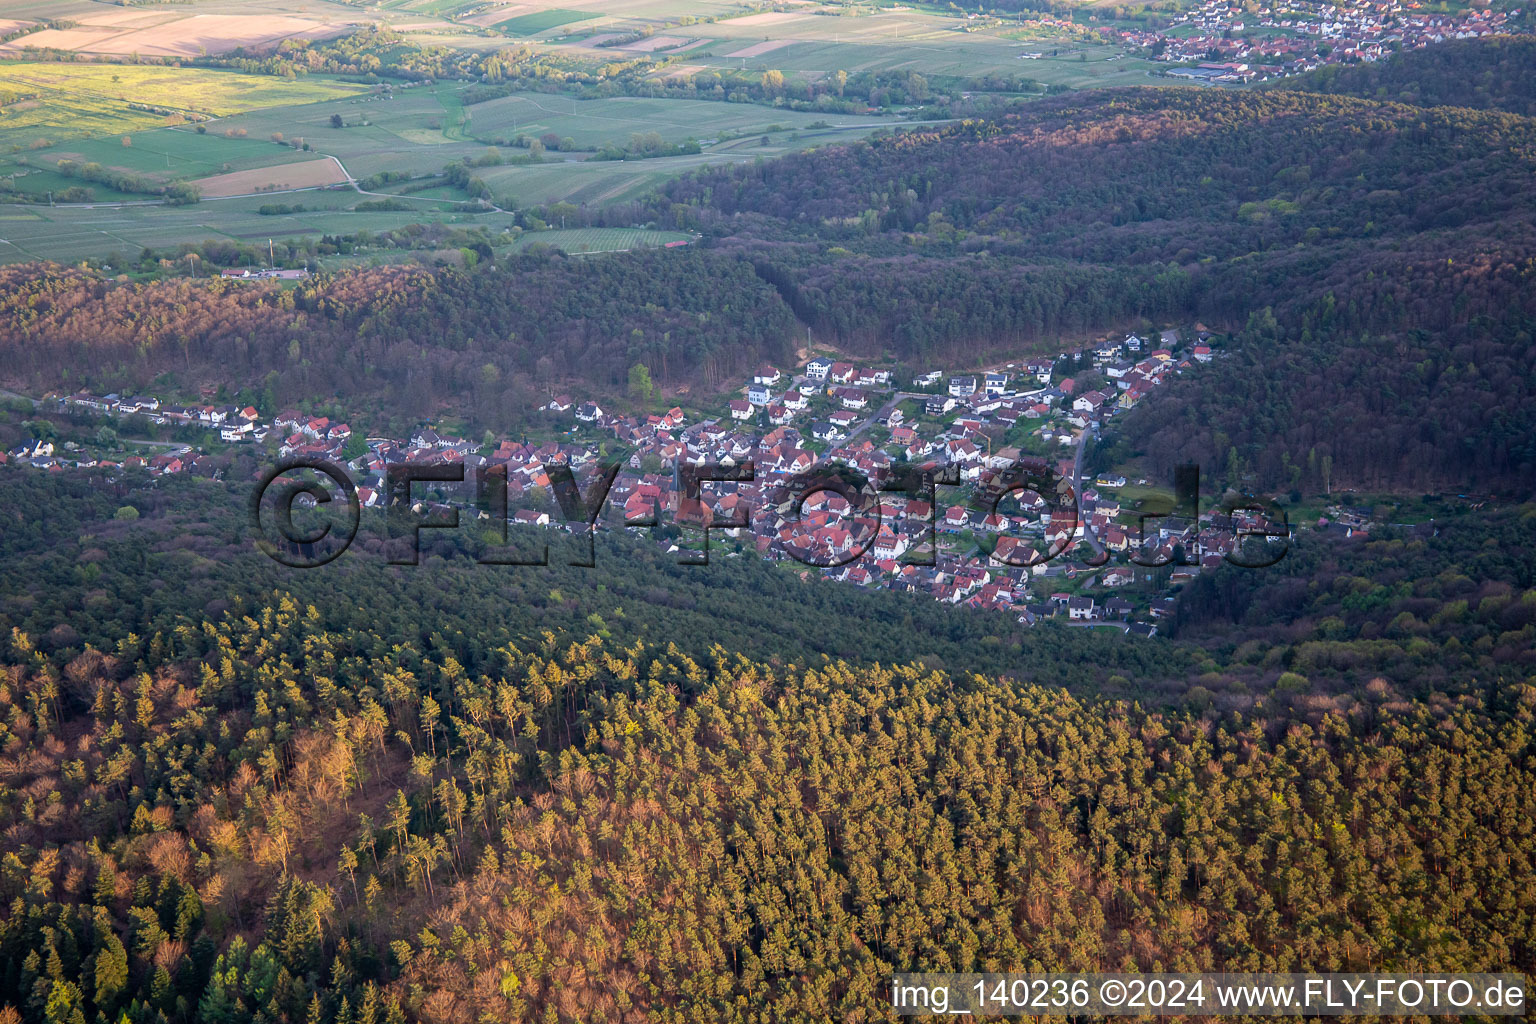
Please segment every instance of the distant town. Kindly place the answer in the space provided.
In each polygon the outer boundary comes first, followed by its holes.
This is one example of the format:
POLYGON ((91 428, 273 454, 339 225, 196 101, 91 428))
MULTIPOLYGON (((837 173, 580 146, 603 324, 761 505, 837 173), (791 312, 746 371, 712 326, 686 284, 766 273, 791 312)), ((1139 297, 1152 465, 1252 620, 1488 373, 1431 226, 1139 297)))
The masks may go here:
POLYGON ((1148 51, 1155 60, 1189 67, 1172 67, 1165 73, 1172 77, 1208 83, 1239 83, 1300 74, 1326 64, 1380 60, 1399 50, 1415 49, 1452 39, 1460 39, 1507 33, 1522 12, 1475 5, 1456 13, 1425 12, 1422 4, 1397 0, 1356 0, 1340 3, 1282 0, 1273 3, 1206 0, 1201 4, 1173 17, 1172 27, 1142 30, 1104 26, 1096 29, 1105 40, 1148 51))

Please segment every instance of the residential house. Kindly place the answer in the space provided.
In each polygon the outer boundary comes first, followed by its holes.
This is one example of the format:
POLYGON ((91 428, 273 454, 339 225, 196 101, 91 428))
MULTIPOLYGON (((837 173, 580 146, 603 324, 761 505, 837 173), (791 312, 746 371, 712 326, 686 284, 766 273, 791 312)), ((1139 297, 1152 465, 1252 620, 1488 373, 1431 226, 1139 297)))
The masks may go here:
POLYGON ((1083 412, 1091 415, 1098 413, 1104 402, 1104 396, 1098 392, 1089 392, 1074 399, 1072 407, 1075 411, 1083 412))
POLYGON ((1134 581, 1134 575, 1131 570, 1123 567, 1114 567, 1101 574, 1100 583, 1105 587, 1110 588, 1128 585, 1134 581))

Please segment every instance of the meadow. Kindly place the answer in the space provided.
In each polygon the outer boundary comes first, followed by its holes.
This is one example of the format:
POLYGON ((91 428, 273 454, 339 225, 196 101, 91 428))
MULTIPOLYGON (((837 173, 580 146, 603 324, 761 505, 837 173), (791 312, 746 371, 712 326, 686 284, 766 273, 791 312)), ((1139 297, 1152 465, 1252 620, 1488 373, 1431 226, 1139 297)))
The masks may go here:
MULTIPOLYGON (((434 210, 410 213, 394 211, 356 212, 349 208, 361 198, 350 191, 312 191, 282 197, 284 202, 304 205, 303 212, 261 216, 257 208, 275 201, 262 197, 205 202, 192 207, 133 207, 111 208, 0 206, 0 265, 46 258, 70 263, 88 258, 113 259, 116 269, 124 269, 145 247, 173 251, 181 242, 223 238, 263 247, 266 240, 385 231, 425 220, 498 230, 512 226, 509 217, 495 214, 473 215, 434 210)), ((522 249, 539 242, 574 254, 618 251, 690 240, 685 233, 637 228, 557 228, 547 231, 526 233, 513 245, 501 249, 522 249)), ((370 257, 323 257, 318 264, 327 269, 369 261, 370 257)), ((391 254, 400 259, 414 258, 407 251, 391 254)))
MULTIPOLYGON (((296 80, 215 70, 132 65, 0 62, 0 176, 10 178, 17 190, 39 197, 82 183, 57 174, 58 161, 93 162, 160 181, 178 180, 308 159, 312 156, 273 144, 268 136, 226 137, 224 118, 246 111, 270 108, 301 109, 316 102, 368 93, 368 87, 318 76, 296 80), (130 102, 176 112, 170 113, 132 109, 130 102)), ((143 199, 98 185, 90 185, 96 201, 143 199)))
POLYGON ((220 117, 266 107, 300 105, 367 92, 369 87, 315 75, 289 81, 279 77, 208 69, 115 64, 0 61, 0 96, 32 94, 37 98, 20 111, 8 106, 0 120, 0 150, 29 143, 41 134, 55 141, 76 137, 127 132, 165 124, 168 116, 129 108, 130 101, 198 116, 220 117))
MULTIPOLYGON (((1018 16, 977 23, 960 12, 933 7, 831 8, 808 5, 800 9, 744 13, 668 30, 668 35, 686 35, 698 41, 666 54, 701 69, 755 73, 771 69, 814 76, 834 71, 861 72, 911 71, 927 76, 1025 75, 1052 84, 1080 87, 1150 83, 1151 62, 1123 57, 1119 48, 1084 40, 1083 34, 1018 16), (1058 56, 1026 61, 1021 55, 1043 49, 1059 51, 1058 56)), ((608 9, 604 22, 581 25, 581 35, 562 44, 565 48, 590 47, 584 40, 671 24, 660 10, 623 17, 608 9)))
POLYGON ((386 211, 354 212, 349 208, 365 197, 341 190, 297 192, 280 196, 208 201, 185 207, 136 206, 130 207, 40 207, 0 206, 0 264, 42 259, 72 262, 90 258, 109 258, 121 269, 144 248, 175 249, 180 243, 224 239, 265 246, 266 240, 386 230, 425 220, 503 228, 511 223, 505 216, 477 216, 437 211, 434 204, 421 204, 427 213, 386 211), (304 205, 304 212, 271 216, 258 213, 259 206, 276 202, 304 205))
POLYGON ((73 140, 30 155, 32 163, 56 163, 58 159, 68 158, 79 162, 90 161, 165 180, 201 177, 233 170, 263 167, 315 158, 315 154, 296 152, 288 146, 275 145, 269 138, 228 138, 217 132, 200 134, 186 127, 135 132, 127 135, 128 146, 118 137, 73 140))
POLYGON ((682 232, 653 230, 638 228, 581 228, 565 230, 555 229, 547 231, 526 233, 507 249, 520 250, 540 244, 557 248, 572 254, 600 253, 659 247, 669 243, 690 241, 692 237, 682 232))
POLYGON ((781 132, 767 135, 767 146, 755 135, 708 148, 700 154, 627 161, 552 161, 541 164, 484 168, 477 171, 498 196, 512 196, 519 205, 546 204, 559 201, 581 204, 600 205, 638 198, 674 176, 708 165, 765 159, 816 146, 856 140, 868 135, 868 128, 817 131, 781 132))
POLYGON ((571 23, 585 21, 600 17, 597 13, 557 8, 550 8, 536 12, 519 16, 497 23, 494 28, 506 34, 520 36, 532 36, 571 23))
POLYGON ((759 105, 636 97, 583 100, 568 95, 518 94, 467 107, 466 131, 483 140, 514 137, 519 134, 537 137, 547 132, 573 139, 578 147, 595 149, 608 145, 624 146, 632 133, 657 132, 665 142, 679 142, 692 138, 702 141, 727 133, 761 133, 774 127, 801 128, 827 120, 825 115, 779 110, 759 105))
POLYGON ((246 131, 249 138, 266 139, 274 132, 305 139, 316 152, 337 157, 359 179, 384 171, 405 171, 418 175, 438 172, 449 163, 482 155, 487 146, 464 135, 460 126, 465 108, 458 101, 459 86, 442 84, 429 87, 397 88, 387 96, 373 93, 303 105, 254 110, 221 122, 219 127, 246 131), (347 126, 339 129, 331 127, 332 116, 339 114, 347 126))

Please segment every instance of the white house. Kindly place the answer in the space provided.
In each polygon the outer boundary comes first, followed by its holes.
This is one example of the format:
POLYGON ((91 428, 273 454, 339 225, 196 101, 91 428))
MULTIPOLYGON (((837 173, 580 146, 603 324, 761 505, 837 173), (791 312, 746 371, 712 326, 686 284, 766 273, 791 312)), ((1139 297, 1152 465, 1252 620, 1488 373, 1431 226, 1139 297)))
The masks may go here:
POLYGON ((839 397, 844 409, 864 409, 867 404, 867 396, 861 391, 855 388, 847 388, 839 390, 839 397))

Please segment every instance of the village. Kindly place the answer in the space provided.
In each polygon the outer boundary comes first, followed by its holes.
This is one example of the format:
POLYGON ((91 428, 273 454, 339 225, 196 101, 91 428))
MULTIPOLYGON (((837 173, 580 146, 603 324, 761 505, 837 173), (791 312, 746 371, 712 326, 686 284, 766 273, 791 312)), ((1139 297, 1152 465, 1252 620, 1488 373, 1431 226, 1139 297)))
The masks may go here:
MULTIPOLYGON (((690 419, 679 407, 647 415, 609 412, 597 401, 556 395, 541 410, 551 426, 548 440, 469 440, 422 425, 407 438, 355 437, 350 424, 286 409, 265 423, 255 407, 167 404, 148 396, 72 394, 45 398, 63 410, 205 428, 225 445, 262 444, 281 458, 320 459, 350 468, 363 508, 385 506, 391 466, 461 464, 467 482, 505 477, 508 523, 583 532, 588 524, 568 521, 556 499, 551 473, 566 465, 586 489, 617 446, 624 454, 596 524, 613 529, 656 530, 660 543, 683 558, 708 545, 717 556, 752 552, 794 571, 858 585, 919 593, 945 603, 1005 611, 1027 624, 1050 620, 1150 636, 1175 606, 1170 591, 1229 557, 1239 537, 1270 529, 1255 513, 1166 515, 1141 521, 1138 502, 1116 492, 1154 493, 1158 488, 1113 474, 1084 479, 1083 448, 1114 417, 1144 401, 1171 378, 1218 356, 1208 332, 1193 328, 1103 341, 1056 356, 1005 363, 979 372, 951 374, 935 369, 898 380, 893 373, 819 355, 788 372, 763 364, 717 412, 690 419), (888 483, 899 466, 928 470, 940 482, 931 492, 882 490, 868 503, 833 488, 807 489, 808 473, 844 465, 868 480, 888 483), (1067 481, 1072 507, 1027 485, 1045 479, 1067 481), (686 469, 707 477, 689 494, 686 469)), ((4 460, 44 469, 138 467, 153 475, 209 472, 210 455, 189 444, 116 462, 39 439, 5 454, 4 460)), ((469 504, 446 492, 422 500, 420 484, 412 502, 469 504)))
POLYGON ((1258 4, 1236 0, 1205 0, 1175 16, 1169 29, 1098 28, 1100 36, 1128 47, 1150 50, 1157 61, 1188 66, 1170 68, 1166 73, 1171 77, 1206 83, 1238 83, 1292 76, 1326 64, 1380 60, 1399 50, 1415 49, 1450 40, 1508 33, 1522 12, 1475 5, 1458 12, 1431 12, 1418 3, 1401 0, 1347 0, 1337 3, 1289 0, 1258 4))

